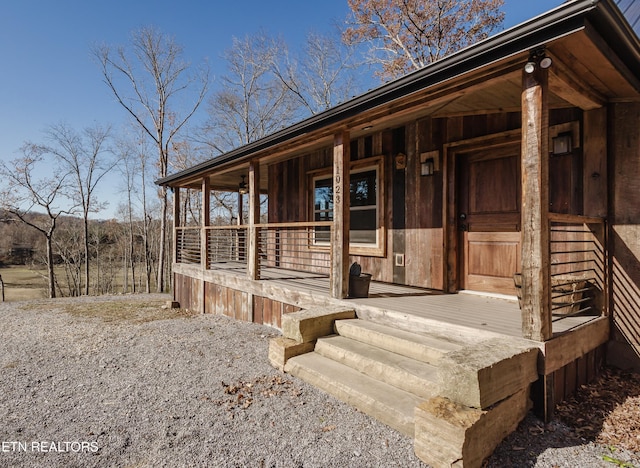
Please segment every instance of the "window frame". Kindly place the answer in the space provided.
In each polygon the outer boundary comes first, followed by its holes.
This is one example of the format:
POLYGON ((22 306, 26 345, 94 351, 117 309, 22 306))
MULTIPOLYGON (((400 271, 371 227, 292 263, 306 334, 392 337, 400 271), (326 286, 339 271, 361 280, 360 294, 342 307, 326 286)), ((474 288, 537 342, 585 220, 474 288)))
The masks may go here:
MULTIPOLYGON (((376 202, 375 206, 376 214, 375 243, 355 243, 350 241, 349 254, 354 255, 376 256, 384 257, 386 252, 385 204, 384 189, 385 180, 384 173, 384 156, 380 155, 350 162, 350 175, 374 170, 376 174, 376 202)), ((311 222, 315 222, 315 215, 318 210, 315 209, 315 198, 316 180, 332 179, 332 168, 324 168, 309 172, 309 187, 308 191, 309 201, 309 214, 311 222)), ((316 241, 315 228, 310 237, 310 249, 325 250, 330 248, 330 241, 316 241)), ((366 210, 375 205, 369 205, 365 207, 350 207, 350 211, 366 210)))

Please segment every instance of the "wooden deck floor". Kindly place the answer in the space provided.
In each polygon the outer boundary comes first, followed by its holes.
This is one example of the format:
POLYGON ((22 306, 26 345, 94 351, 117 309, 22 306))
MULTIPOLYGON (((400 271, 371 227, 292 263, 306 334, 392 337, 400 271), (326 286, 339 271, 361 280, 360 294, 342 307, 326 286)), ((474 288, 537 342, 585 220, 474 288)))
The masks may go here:
MULTIPOLYGON (((444 294, 438 291, 387 283, 372 281, 370 287, 368 298, 354 298, 345 300, 357 310, 359 306, 378 309, 382 312, 393 311, 433 320, 517 337, 521 337, 522 324, 519 306, 516 298, 507 296, 499 297, 467 292, 461 292, 457 294, 444 294)), ((309 293, 315 295, 326 295, 328 304, 337 302, 329 297, 329 278, 325 275, 295 271, 277 268, 261 268, 261 280, 300 293, 309 293)), ((598 317, 597 315, 568 317, 556 315, 553 319, 553 335, 559 335, 598 317)), ((244 275, 246 270, 242 264, 226 263, 218 266, 229 273, 244 275)))

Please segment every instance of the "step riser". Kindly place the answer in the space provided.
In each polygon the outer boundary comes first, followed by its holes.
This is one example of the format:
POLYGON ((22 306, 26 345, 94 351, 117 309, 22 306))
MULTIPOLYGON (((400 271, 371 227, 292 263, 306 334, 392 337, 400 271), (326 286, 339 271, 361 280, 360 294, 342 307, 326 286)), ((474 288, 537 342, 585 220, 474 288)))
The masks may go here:
POLYGON ((335 346, 328 340, 321 339, 317 343, 314 351, 328 358, 346 365, 362 373, 408 392, 426 399, 436 395, 436 383, 415 375, 397 366, 389 365, 354 352, 335 346))
POLYGON ((436 365, 441 358, 449 350, 444 350, 402 339, 372 330, 362 328, 347 321, 337 321, 335 325, 336 330, 340 335, 374 346, 423 362, 436 365))
POLYGON ((414 407, 423 400, 417 400, 415 396, 411 396, 403 411, 398 408, 384 402, 375 392, 369 393, 366 384, 359 389, 347 383, 335 378, 325 370, 319 370, 313 363, 309 364, 301 360, 302 355, 289 360, 285 367, 286 372, 291 374, 320 389, 340 400, 354 407, 385 424, 410 437, 414 437, 414 407))
POLYGON ((359 308, 358 313, 358 318, 374 323, 395 328, 409 332, 429 335, 442 338, 459 343, 464 346, 472 344, 476 344, 489 339, 504 336, 498 333, 472 328, 461 325, 452 324, 391 310, 380 310, 359 308))

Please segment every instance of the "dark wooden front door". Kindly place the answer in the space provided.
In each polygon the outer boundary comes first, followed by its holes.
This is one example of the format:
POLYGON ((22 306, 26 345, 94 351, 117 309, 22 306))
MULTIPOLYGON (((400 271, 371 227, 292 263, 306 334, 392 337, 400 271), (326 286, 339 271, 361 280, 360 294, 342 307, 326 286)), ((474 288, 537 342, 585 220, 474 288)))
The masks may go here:
POLYGON ((458 221, 460 240, 460 288, 464 289, 513 295, 515 291, 513 280, 513 274, 520 270, 520 208, 521 204, 520 159, 520 144, 510 144, 505 146, 474 150, 459 155, 458 164, 458 221))

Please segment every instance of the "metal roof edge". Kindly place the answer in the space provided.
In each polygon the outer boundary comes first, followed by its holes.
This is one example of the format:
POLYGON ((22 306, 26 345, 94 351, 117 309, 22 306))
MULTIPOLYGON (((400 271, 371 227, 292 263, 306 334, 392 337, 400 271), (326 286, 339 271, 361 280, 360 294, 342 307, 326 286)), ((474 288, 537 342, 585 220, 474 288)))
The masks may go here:
MULTIPOLYGON (((489 64, 499 59, 539 47, 552 40, 583 29, 587 19, 591 20, 595 16, 604 16, 599 21, 596 17, 595 24, 604 23, 609 27, 617 25, 616 35, 626 36, 630 27, 612 0, 574 0, 565 3, 545 13, 497 34, 448 56, 425 67, 317 114, 254 142, 242 146, 187 169, 157 180, 157 185, 168 185, 194 176, 233 161, 240 161, 255 153, 275 146, 289 140, 338 122, 424 88, 489 64), (604 15, 592 14, 603 11, 604 15), (619 25, 621 17, 624 22, 619 25)), ((637 36, 633 33, 637 43, 637 36)), ((638 59, 640 67, 640 53, 638 59)))

